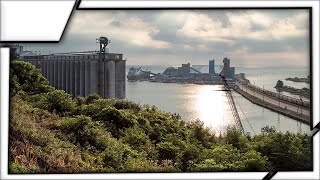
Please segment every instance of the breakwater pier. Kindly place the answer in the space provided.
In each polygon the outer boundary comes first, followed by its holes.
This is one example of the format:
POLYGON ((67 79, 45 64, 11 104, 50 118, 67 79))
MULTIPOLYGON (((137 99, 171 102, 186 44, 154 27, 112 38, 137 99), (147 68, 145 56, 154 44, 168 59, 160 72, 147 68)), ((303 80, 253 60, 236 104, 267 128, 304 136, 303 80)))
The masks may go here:
POLYGON ((253 103, 261 106, 284 115, 296 120, 297 120, 306 124, 310 124, 310 102, 304 101, 303 100, 294 98, 270 91, 264 89, 253 85, 250 83, 246 83, 236 82, 235 85, 234 90, 253 103))

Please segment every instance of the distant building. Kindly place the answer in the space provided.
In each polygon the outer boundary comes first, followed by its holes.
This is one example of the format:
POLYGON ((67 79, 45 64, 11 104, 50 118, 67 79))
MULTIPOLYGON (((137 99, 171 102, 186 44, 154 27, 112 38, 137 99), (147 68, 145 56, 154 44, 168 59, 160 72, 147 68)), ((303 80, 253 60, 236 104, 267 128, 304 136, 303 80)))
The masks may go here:
POLYGON ((172 76, 176 76, 180 77, 181 76, 185 77, 190 76, 191 70, 190 63, 186 63, 188 64, 182 64, 182 66, 177 68, 172 67, 168 67, 163 73, 165 75, 172 76))
POLYGON ((209 63, 209 74, 215 74, 215 60, 210 60, 209 63))
POLYGON ((182 76, 185 75, 191 74, 190 73, 190 63, 186 64, 182 64, 181 71, 180 72, 182 76))
POLYGON ((23 50, 23 46, 19 45, 13 45, 11 48, 16 52, 14 53, 21 54, 22 54, 23 50))
POLYGON ((234 78, 235 76, 235 67, 230 67, 229 74, 229 78, 234 78))
POLYGON ((25 51, 23 47, 24 46, 18 45, 13 45, 10 47, 13 53, 14 57, 14 59, 26 59, 25 57, 32 56, 36 56, 39 54, 34 53, 36 52, 30 51, 25 51))
POLYGON ((131 81, 143 80, 147 80, 150 79, 151 71, 144 71, 140 68, 142 67, 137 68, 131 67, 129 70, 127 77, 128 80, 131 81))
POLYGON ((229 77, 230 67, 230 59, 229 59, 225 57, 223 60, 223 65, 224 63, 222 74, 225 78, 229 78, 230 76, 229 77))
POLYGON ((22 51, 19 55, 19 59, 27 59, 29 57, 34 57, 38 55, 31 51, 22 51))
POLYGON ((178 76, 179 74, 179 70, 173 67, 168 67, 163 73, 164 75, 173 76, 178 76))

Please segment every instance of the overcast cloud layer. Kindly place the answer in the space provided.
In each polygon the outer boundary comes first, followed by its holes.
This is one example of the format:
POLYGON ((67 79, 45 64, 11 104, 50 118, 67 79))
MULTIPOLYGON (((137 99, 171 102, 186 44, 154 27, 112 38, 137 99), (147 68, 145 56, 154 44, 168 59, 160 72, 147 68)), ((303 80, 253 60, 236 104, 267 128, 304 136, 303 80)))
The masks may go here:
POLYGON ((230 57, 232 66, 284 66, 307 67, 309 63, 309 19, 307 10, 160 10, 144 10, 130 11, 76 11, 69 23, 63 39, 59 44, 27 44, 27 50, 39 50, 44 54, 58 52, 97 50, 99 46, 95 43, 95 39, 101 36, 107 36, 111 41, 109 52, 123 53, 127 60, 127 64, 154 64, 177 65, 188 62, 192 64, 208 64, 208 60, 214 59, 221 65, 223 57, 230 57))

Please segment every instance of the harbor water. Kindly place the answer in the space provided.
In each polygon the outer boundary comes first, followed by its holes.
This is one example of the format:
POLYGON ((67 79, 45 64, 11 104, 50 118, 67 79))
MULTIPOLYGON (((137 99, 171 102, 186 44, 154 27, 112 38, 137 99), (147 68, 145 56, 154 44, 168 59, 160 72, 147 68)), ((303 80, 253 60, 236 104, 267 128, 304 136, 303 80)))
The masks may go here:
MULTIPOLYGON (((198 119, 204 122, 205 126, 210 128, 215 134, 224 133, 228 126, 233 126, 235 123, 225 92, 220 90, 224 88, 219 85, 203 85, 189 84, 167 83, 161 83, 144 81, 128 82, 127 80, 126 93, 127 99, 137 103, 155 105, 162 111, 180 114, 181 118, 186 121, 192 121, 198 119)), ((302 133, 306 133, 310 134, 310 126, 279 114, 254 104, 247 100, 237 93, 233 91, 233 96, 245 131, 253 135, 261 133, 261 128, 268 126, 273 126, 278 130, 282 132, 302 133)), ((290 69, 290 68, 278 70, 273 68, 240 68, 235 69, 237 73, 241 72, 245 73, 247 78, 258 86, 263 86, 269 90, 275 91, 274 86, 277 80, 283 80, 285 84, 298 88, 309 87, 309 84, 303 83, 297 83, 286 81, 284 79, 288 77, 308 77, 308 69, 290 69)), ((165 70, 167 66, 140 66, 145 70, 149 70, 155 73, 161 73, 165 70)), ((206 66, 199 68, 205 71, 206 66)), ((127 70, 132 66, 127 66, 127 70)))

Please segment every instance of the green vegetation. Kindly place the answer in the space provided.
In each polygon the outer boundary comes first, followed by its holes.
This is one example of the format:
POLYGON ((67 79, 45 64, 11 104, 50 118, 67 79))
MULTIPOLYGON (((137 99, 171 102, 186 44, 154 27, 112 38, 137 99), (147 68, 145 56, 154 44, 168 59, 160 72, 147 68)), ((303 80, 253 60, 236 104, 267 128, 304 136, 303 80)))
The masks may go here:
POLYGON ((179 115, 162 112, 153 106, 136 104, 125 100, 105 99, 95 95, 73 99, 70 95, 60 90, 56 90, 48 85, 47 80, 41 76, 40 72, 27 62, 13 61, 11 65, 11 102, 9 152, 9 167, 10 173, 78 173, 101 172, 187 172, 210 171, 265 171, 288 170, 311 170, 310 149, 310 137, 303 134, 280 133, 271 128, 264 128, 261 134, 256 136, 245 136, 230 128, 225 135, 216 136, 203 126, 202 122, 198 121, 187 123, 180 119, 179 115))

